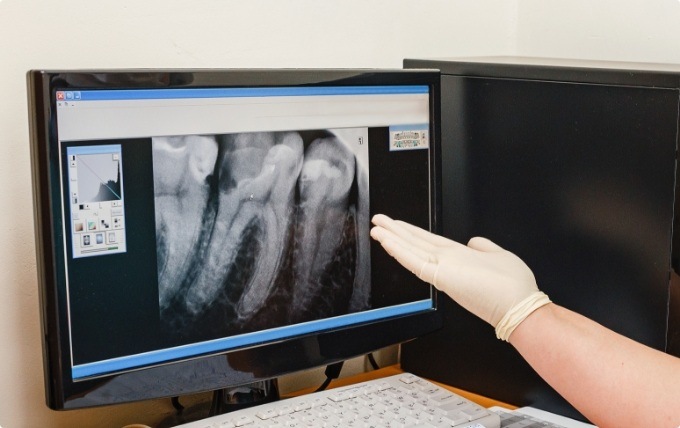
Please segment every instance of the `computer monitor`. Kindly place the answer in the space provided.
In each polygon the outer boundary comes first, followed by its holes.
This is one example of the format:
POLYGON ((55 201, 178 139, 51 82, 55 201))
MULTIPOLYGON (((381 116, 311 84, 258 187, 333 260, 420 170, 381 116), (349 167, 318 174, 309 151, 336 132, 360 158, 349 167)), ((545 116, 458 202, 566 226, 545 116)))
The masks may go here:
POLYGON ((395 263, 369 236, 371 215, 384 213, 439 232, 439 73, 431 71, 321 70, 35 71, 28 73, 37 252, 42 319, 47 404, 54 409, 70 409, 181 395, 251 383, 351 358, 422 335, 440 325, 434 291, 395 263))

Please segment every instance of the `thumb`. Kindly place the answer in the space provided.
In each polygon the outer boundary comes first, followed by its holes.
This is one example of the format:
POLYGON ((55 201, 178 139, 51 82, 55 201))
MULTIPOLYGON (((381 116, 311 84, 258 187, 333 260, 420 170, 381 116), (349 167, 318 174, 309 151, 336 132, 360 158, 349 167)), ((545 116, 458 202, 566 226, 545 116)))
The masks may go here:
POLYGON ((468 242, 467 246, 472 249, 484 252, 493 252, 504 251, 504 249, 488 239, 481 237, 473 237, 468 242))

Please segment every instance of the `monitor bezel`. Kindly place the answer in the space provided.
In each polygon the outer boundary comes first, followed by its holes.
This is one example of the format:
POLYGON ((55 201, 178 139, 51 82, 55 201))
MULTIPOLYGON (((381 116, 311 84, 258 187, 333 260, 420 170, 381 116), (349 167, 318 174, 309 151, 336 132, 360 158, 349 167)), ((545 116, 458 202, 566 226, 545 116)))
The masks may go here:
POLYGON ((202 70, 97 70, 85 71, 33 70, 27 74, 32 166, 36 252, 42 327, 46 400, 49 407, 56 410, 72 409, 189 394, 246 384, 348 359, 391 345, 401 343, 425 334, 441 326, 441 315, 436 309, 437 293, 431 293, 435 309, 283 340, 157 366, 132 370, 95 379, 74 381, 70 374, 70 353, 65 288, 58 285, 64 281, 57 266, 64 263, 64 255, 58 244, 63 240, 62 229, 53 207, 60 204, 59 178, 55 160, 50 160, 50 145, 57 143, 55 89, 102 89, 251 87, 293 86, 427 85, 430 89, 430 132, 433 137, 430 146, 431 206, 431 230, 440 234, 440 117, 439 104, 440 72, 432 70, 264 69, 202 70), (176 383, 169 373, 191 371, 197 364, 209 365, 224 376, 211 379, 201 379, 195 385, 190 382, 176 383), (124 397, 115 395, 83 399, 109 383, 116 383, 133 387, 139 384, 140 390, 124 397), (157 387, 148 389, 148 382, 157 383, 157 387), (257 361, 255 366, 246 362, 257 361))

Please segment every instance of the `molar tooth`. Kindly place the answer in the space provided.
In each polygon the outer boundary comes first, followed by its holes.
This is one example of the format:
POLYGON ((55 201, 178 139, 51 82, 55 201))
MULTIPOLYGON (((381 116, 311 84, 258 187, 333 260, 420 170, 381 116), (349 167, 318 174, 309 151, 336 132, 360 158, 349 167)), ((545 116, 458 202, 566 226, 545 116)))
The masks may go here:
MULTIPOLYGON (((271 148, 263 163, 261 176, 257 180, 267 183, 268 197, 266 201, 262 201, 262 218, 264 222, 262 253, 258 258, 253 276, 246 287, 237 307, 237 315, 242 319, 249 317, 262 307, 273 290, 277 275, 283 264, 283 259, 290 244, 288 240, 293 225, 295 208, 294 204, 295 188, 303 162, 303 145, 301 137, 296 133, 277 134, 277 144, 271 148)), ((246 195, 251 192, 251 198, 265 187, 258 183, 244 190, 246 195)), ((259 195, 254 198, 263 197, 259 195)))
POLYGON ((221 162, 220 169, 220 189, 221 193, 229 193, 233 187, 236 187, 260 175, 264 160, 269 150, 274 146, 275 142, 273 133, 243 133, 225 135, 220 144, 221 149, 224 151, 224 156, 221 162))
MULTIPOLYGON (((294 263, 295 281, 293 288, 291 315, 294 321, 302 321, 310 309, 321 312, 325 309, 313 308, 315 301, 325 293, 332 294, 338 290, 323 290, 324 285, 321 279, 337 258, 340 252, 349 251, 349 257, 356 257, 356 213, 349 203, 349 196, 355 177, 355 157, 344 144, 335 137, 316 139, 307 149, 299 182, 300 203, 296 223, 294 263), (348 230, 350 234, 345 236, 348 230)), ((350 272, 351 279, 345 278, 339 282, 350 281, 336 284, 351 295, 354 272, 350 272)))
POLYGON ((226 136, 223 148, 225 153, 220 170, 218 210, 210 240, 204 255, 202 267, 187 294, 187 306, 190 312, 198 312, 211 302, 222 301, 234 306, 238 319, 242 320, 253 314, 262 306, 271 292, 287 245, 286 239, 292 220, 295 184, 302 164, 302 139, 297 133, 251 133, 226 136), (250 254, 253 271, 247 277, 233 274, 233 270, 243 268, 235 263, 240 250, 244 247, 243 238, 252 239, 259 235, 259 254, 250 254), (224 279, 230 276, 242 278, 245 284, 226 284, 224 279))
POLYGON ((217 155, 217 145, 213 137, 195 136, 157 137, 152 139, 154 190, 158 261, 159 303, 162 312, 168 308, 171 300, 179 290, 193 261, 202 231, 202 220, 210 191, 207 179, 213 171, 217 155))

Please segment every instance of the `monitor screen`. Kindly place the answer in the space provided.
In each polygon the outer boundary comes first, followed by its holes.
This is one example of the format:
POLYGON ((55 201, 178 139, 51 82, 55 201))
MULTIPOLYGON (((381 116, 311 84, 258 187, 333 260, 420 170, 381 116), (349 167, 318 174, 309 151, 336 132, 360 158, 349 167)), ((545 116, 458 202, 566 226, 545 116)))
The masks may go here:
POLYGON ((369 237, 370 217, 383 212, 436 232, 439 206, 438 73, 421 71, 259 70, 146 71, 114 72, 33 71, 28 74, 38 257, 43 317, 45 366, 48 404, 55 409, 83 407, 198 392, 256 381, 349 358, 420 335, 437 327, 436 293, 394 263, 369 237))

